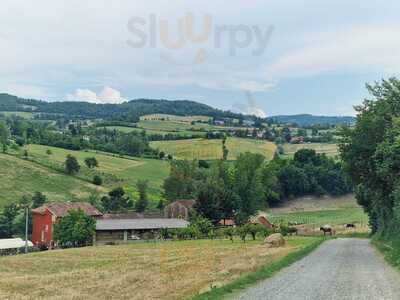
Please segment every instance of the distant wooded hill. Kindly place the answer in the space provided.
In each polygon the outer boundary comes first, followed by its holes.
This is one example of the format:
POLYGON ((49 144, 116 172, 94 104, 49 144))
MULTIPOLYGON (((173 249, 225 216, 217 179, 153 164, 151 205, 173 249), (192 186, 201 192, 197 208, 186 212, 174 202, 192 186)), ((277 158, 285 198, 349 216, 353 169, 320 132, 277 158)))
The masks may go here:
MULTIPOLYGON (((139 121, 140 116, 151 114, 166 114, 182 116, 201 115, 219 118, 230 118, 245 119, 250 117, 228 111, 223 111, 201 103, 187 100, 165 100, 141 99, 133 100, 120 104, 98 104, 83 102, 47 102, 38 100, 21 98, 7 94, 0 94, 0 111, 16 111, 35 112, 57 114, 62 114, 71 117, 94 118, 131 122, 135 122, 139 121)), ((288 123, 297 124, 301 126, 306 126, 318 124, 329 124, 333 125, 340 124, 350 124, 355 122, 355 117, 349 117, 313 116, 306 113, 301 115, 285 115, 270 117, 269 119, 277 123, 288 123)))
POLYGON ((334 125, 344 124, 349 125, 354 124, 357 118, 350 116, 317 116, 309 114, 299 114, 297 115, 281 115, 275 116, 268 118, 275 123, 292 124, 296 124, 300 126, 322 125, 327 125, 325 124, 334 125))
POLYGON ((205 104, 187 100, 177 100, 173 101, 165 100, 141 99, 133 100, 120 104, 98 104, 83 102, 48 102, 36 100, 19 98, 8 94, 0 94, 0 111, 24 111, 46 113, 51 113, 64 114, 71 117, 76 116, 87 118, 97 118, 117 120, 132 122, 138 121, 140 116, 159 113, 182 116, 197 115, 201 115, 219 118, 227 117, 238 118, 244 118, 244 116, 227 111, 216 109, 205 104))

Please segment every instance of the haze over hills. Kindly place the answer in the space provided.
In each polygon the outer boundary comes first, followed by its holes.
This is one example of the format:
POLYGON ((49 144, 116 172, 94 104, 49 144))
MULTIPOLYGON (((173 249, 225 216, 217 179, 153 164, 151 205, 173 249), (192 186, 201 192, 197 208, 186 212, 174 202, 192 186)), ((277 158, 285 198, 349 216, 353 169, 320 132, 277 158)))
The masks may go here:
MULTIPOLYGON (((19 98, 19 97, 4 93, 0 95, 0 111, 22 111, 55 114, 64 114, 70 116, 89 118, 99 118, 126 121, 129 122, 136 122, 140 116, 159 113, 184 116, 193 115, 202 115, 219 118, 229 117, 232 118, 254 118, 254 116, 247 116, 240 114, 214 108, 208 105, 188 100, 143 99, 132 100, 121 104, 99 104, 84 102, 67 101, 53 102, 48 102, 40 100, 19 98)), ((340 124, 350 124, 355 122, 355 118, 348 116, 315 116, 308 114, 301 114, 299 115, 283 115, 268 117, 267 120, 273 120, 279 123, 294 123, 303 126, 307 126, 317 124, 329 124, 333 125, 340 124)))
POLYGON ((328 124, 332 125, 345 124, 349 125, 355 123, 356 118, 352 116, 319 116, 308 114, 299 114, 295 115, 279 115, 270 117, 267 119, 271 119, 278 123, 285 123, 283 124, 291 123, 296 124, 302 126, 309 126, 317 124, 328 124))

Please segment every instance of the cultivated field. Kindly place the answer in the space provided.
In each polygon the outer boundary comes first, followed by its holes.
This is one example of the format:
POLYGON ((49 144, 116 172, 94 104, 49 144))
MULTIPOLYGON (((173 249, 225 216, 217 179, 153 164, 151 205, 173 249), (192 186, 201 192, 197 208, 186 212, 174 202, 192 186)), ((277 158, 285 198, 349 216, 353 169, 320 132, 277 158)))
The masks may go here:
POLYGON ((290 237, 286 246, 282 248, 267 249, 260 240, 243 243, 237 240, 233 243, 226 240, 207 240, 133 244, 135 245, 94 247, 75 249, 51 251, 11 257, 0 257, 0 299, 7 299, 185 299, 198 293, 234 280, 241 276, 278 260, 290 253, 308 246, 316 242, 317 238, 304 238, 290 237))
POLYGON ((116 155, 91 151, 75 151, 58 148, 39 145, 28 145, 26 148, 31 158, 45 165, 49 165, 56 164, 59 168, 64 163, 67 155, 70 154, 77 158, 82 170, 83 175, 90 171, 84 164, 84 158, 95 156, 99 163, 99 166, 96 171, 104 174, 105 177, 109 176, 117 178, 116 182, 111 181, 111 186, 118 185, 131 186, 132 188, 138 179, 144 179, 149 181, 150 192, 158 194, 164 179, 169 175, 169 164, 164 161, 152 159, 134 158, 130 157, 123 158, 116 155), (51 150, 51 154, 46 154, 46 150, 51 150))
POLYGON ((323 153, 329 156, 334 156, 338 155, 338 147, 336 144, 316 143, 307 143, 303 144, 285 144, 283 145, 284 151, 284 155, 289 156, 293 156, 298 150, 303 149, 313 149, 318 153, 323 153))
POLYGON ((97 191, 101 192, 103 189, 89 183, 73 177, 64 175, 31 162, 8 155, 0 154, 0 206, 10 203, 14 203, 20 199, 24 194, 32 194, 36 191, 44 192, 51 201, 86 200, 90 194, 97 191))
MULTIPOLYGON (((202 159, 207 160, 222 159, 222 140, 218 140, 214 139, 210 140, 206 139, 189 139, 191 140, 169 141, 161 141, 151 142, 151 146, 154 148, 158 148, 166 153, 171 154, 178 159, 202 159)), ((228 160, 235 160, 239 154, 247 151, 255 153, 263 154, 268 159, 272 158, 276 148, 275 144, 270 142, 250 139, 234 138, 228 138, 226 144, 229 151, 228 160)))

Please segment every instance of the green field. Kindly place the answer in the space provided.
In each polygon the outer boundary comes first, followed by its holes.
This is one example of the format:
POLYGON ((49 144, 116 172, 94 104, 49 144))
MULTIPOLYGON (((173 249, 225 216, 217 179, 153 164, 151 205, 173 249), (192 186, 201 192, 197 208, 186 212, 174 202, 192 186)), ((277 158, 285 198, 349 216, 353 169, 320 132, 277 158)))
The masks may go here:
POLYGON ((21 117, 27 119, 32 119, 34 115, 34 113, 28 112, 16 112, 4 111, 0 111, 0 115, 11 116, 13 115, 21 117))
POLYGON ((189 299, 201 292, 210 291, 212 287, 227 284, 264 268, 274 267, 274 263, 282 262, 290 255, 301 252, 322 240, 318 237, 288 237, 286 246, 278 248, 267 248, 260 239, 243 243, 237 237, 233 243, 228 240, 199 240, 139 243, 131 245, 87 247, 34 253, 9 257, 0 257, 0 299, 141 299, 189 299))
POLYGON ((304 144, 285 144, 283 145, 284 151, 284 155, 287 156, 293 156, 298 150, 303 149, 312 149, 314 150, 318 153, 323 153, 329 156, 334 156, 338 155, 338 147, 336 144, 318 143, 306 143, 304 144))
POLYGON ((27 194, 31 195, 36 191, 44 192, 50 201, 86 200, 90 194, 97 191, 102 192, 105 190, 76 178, 62 174, 28 161, 23 160, 19 158, 4 154, 0 154, 0 188, 1 192, 0 197, 0 206, 9 203, 14 203, 20 199, 23 195, 27 194))
POLYGON ((148 129, 131 127, 119 126, 106 126, 107 129, 112 130, 116 130, 124 133, 137 132, 142 132, 144 129, 148 135, 154 134, 161 135, 171 134, 175 135, 184 136, 194 136, 203 137, 205 136, 205 132, 195 131, 170 131, 160 130, 148 129))
MULTIPOLYGON (((222 140, 211 139, 213 140, 205 139, 189 139, 191 140, 169 141, 159 141, 151 142, 151 146, 165 152, 165 153, 173 155, 174 158, 181 159, 196 159, 213 160, 222 158, 222 140)), ((270 142, 250 139, 236 138, 228 138, 226 144, 229 151, 228 160, 235 160, 239 154, 248 151, 254 153, 259 153, 264 155, 268 159, 272 158, 276 148, 275 144, 270 142)))
POLYGON ((116 177, 118 180, 115 182, 111 182, 110 186, 122 185, 128 187, 133 187, 138 179, 143 179, 148 180, 151 193, 159 194, 164 178, 168 176, 169 172, 169 166, 167 162, 153 159, 135 158, 128 157, 124 158, 115 155, 92 151, 75 151, 58 148, 39 145, 28 145, 27 148, 30 158, 42 164, 51 166, 53 164, 60 166, 64 163, 67 155, 70 154, 76 157, 81 167, 81 173, 90 175, 92 171, 87 168, 84 163, 85 158, 95 156, 99 163, 99 167, 95 171, 112 178, 116 177), (51 155, 46 154, 46 150, 51 150, 51 155))
POLYGON ((359 233, 368 233, 370 229, 368 216, 364 212, 361 206, 358 205, 354 195, 350 194, 337 197, 325 196, 320 198, 313 196, 308 196, 295 199, 284 202, 281 206, 272 208, 267 215, 270 220, 275 224, 286 223, 294 223, 301 224, 300 228, 306 228, 309 230, 308 234, 319 234, 319 228, 327 224, 332 226, 338 234, 347 234, 356 232, 359 233), (344 224, 352 223, 356 225, 356 230, 349 230, 344 228, 344 224))

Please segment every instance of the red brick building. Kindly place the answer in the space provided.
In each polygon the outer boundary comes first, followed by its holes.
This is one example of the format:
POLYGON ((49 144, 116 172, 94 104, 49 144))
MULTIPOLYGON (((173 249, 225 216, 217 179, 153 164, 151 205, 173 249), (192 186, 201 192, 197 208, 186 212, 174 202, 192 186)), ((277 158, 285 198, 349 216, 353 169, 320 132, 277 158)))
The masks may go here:
POLYGON ((49 203, 42 206, 38 208, 32 210, 32 241, 35 246, 44 245, 51 249, 54 245, 53 234, 53 226, 59 218, 66 216, 70 210, 76 210, 80 209, 84 211, 87 215, 95 217, 101 217, 103 214, 94 207, 88 203, 81 202, 71 203, 49 203))

